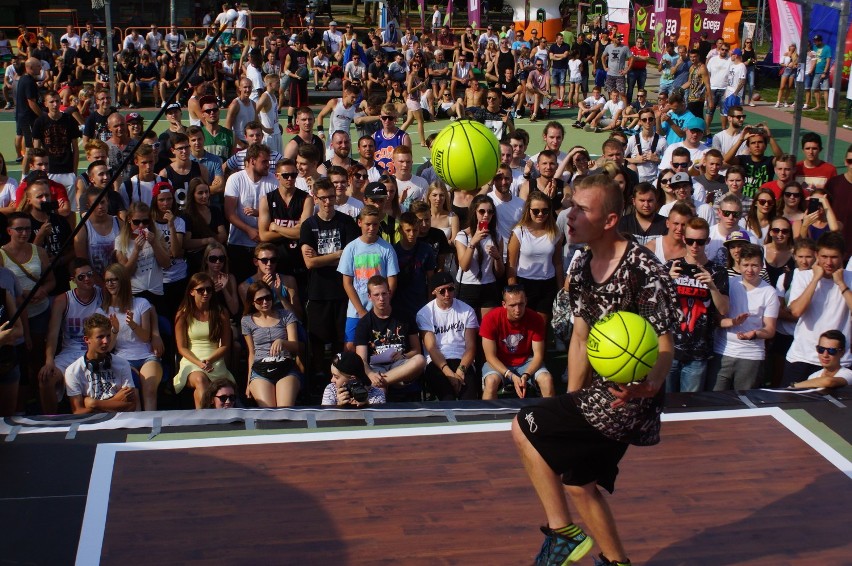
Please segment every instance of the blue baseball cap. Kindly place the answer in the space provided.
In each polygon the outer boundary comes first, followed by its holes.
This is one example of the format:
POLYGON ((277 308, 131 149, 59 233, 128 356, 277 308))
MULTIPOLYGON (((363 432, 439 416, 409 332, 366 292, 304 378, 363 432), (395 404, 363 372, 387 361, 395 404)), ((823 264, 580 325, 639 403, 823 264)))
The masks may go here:
POLYGON ((702 118, 694 117, 688 120, 685 125, 685 129, 690 130, 699 130, 703 133, 706 129, 705 121, 702 118))

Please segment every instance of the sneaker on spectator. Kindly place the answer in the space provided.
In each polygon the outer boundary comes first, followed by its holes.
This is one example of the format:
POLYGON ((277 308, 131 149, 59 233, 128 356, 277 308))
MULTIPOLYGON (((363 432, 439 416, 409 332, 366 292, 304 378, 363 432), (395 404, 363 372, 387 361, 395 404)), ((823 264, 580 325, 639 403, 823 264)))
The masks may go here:
POLYGON ((13 108, 13 106, 11 102, 7 102, 5 105, 4 109, 8 110, 13 108))
POLYGON ((286 132, 289 133, 298 133, 298 128, 295 126, 291 124, 286 127, 286 132))
POLYGON ((594 541, 582 531, 575 536, 570 538, 558 533, 547 527, 541 527, 541 531, 546 536, 535 562, 535 566, 564 566, 572 564, 583 558, 594 545, 594 541))

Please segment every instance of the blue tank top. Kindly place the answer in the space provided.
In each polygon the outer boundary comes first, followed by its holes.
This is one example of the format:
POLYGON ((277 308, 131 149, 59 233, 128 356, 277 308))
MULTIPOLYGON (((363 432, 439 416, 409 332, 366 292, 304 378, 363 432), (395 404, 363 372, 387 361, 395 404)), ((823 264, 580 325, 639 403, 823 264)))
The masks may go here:
POLYGON ((403 144, 403 140, 406 133, 404 130, 398 129, 394 135, 390 138, 386 138, 382 130, 376 131, 373 135, 376 149, 375 158, 376 166, 382 173, 395 174, 395 169, 392 162, 392 155, 395 148, 403 144))

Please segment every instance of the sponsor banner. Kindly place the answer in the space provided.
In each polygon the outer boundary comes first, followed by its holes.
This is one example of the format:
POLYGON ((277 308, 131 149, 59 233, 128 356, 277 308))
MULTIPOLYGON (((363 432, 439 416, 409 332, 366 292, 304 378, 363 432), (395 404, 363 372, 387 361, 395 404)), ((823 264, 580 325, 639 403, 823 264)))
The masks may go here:
POLYGON ((717 39, 723 37, 723 30, 725 25, 726 14, 711 14, 704 12, 692 11, 690 19, 690 38, 689 45, 691 46, 699 41, 701 34, 707 33, 709 41, 713 42, 717 39))
POLYGON ((421 29, 425 29, 425 20, 426 0, 418 0, 418 10, 420 18, 420 25, 421 29))
POLYGON ((453 0, 449 0, 447 6, 446 14, 445 15, 443 25, 451 25, 453 9, 453 0))
POLYGON ((742 15, 742 11, 734 11, 726 14, 725 17, 722 32, 723 40, 731 45, 739 45, 740 43, 739 32, 742 15))
POLYGON ((468 25, 475 29, 481 27, 481 7, 480 0, 468 0, 468 25))
POLYGON ((803 51, 799 48, 801 29, 802 25, 800 8, 796 4, 782 0, 770 0, 769 4, 772 33, 772 51, 773 61, 779 62, 791 44, 795 44, 799 53, 803 51))
POLYGON ((665 35, 666 19, 668 4, 668 0, 654 0, 653 12, 649 22, 650 30, 652 30, 653 36, 651 42, 651 52, 659 59, 664 51, 665 45, 665 35))

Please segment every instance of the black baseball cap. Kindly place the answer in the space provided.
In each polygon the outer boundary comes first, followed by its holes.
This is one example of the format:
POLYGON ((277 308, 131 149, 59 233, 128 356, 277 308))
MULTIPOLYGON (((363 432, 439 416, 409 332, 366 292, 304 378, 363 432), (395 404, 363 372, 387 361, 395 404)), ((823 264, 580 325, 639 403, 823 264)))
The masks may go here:
POLYGON ((455 280, 452 275, 448 272, 444 271, 435 272, 429 281, 429 286, 431 290, 433 290, 442 286, 455 283, 455 280))
POLYGON ((384 183, 378 182, 370 182, 366 187, 364 192, 365 198, 370 198, 374 199, 387 198, 388 194, 387 188, 384 183))
POLYGON ((352 376, 365 385, 369 384, 369 379, 364 368, 364 363, 362 359, 357 353, 346 351, 337 355, 332 363, 337 370, 344 374, 352 376))

